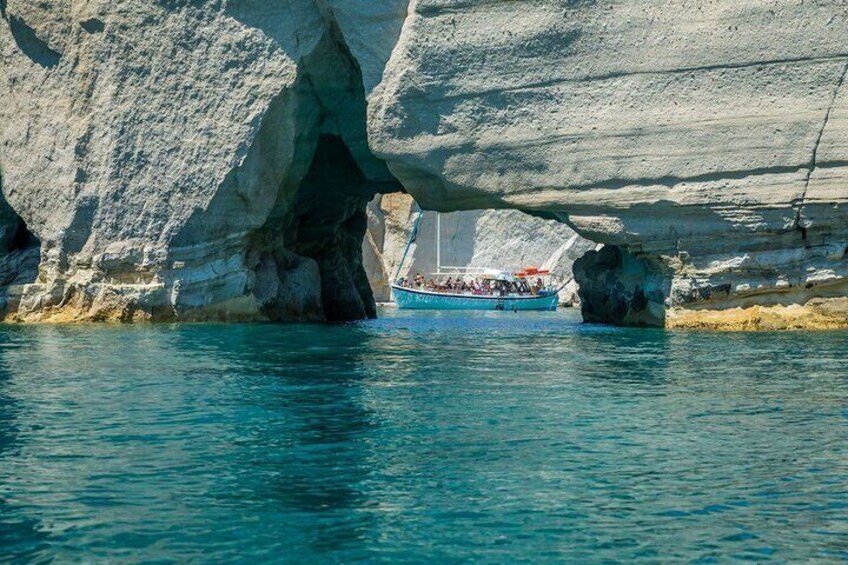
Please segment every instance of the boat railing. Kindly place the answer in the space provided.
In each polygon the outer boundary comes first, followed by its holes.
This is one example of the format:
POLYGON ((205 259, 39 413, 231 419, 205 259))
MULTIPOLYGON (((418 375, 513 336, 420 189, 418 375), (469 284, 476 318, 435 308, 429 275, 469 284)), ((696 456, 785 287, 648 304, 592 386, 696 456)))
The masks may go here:
POLYGON ((471 267, 440 266, 437 270, 437 272, 429 273, 429 276, 449 276, 454 275, 477 276, 490 276, 494 274, 493 269, 483 269, 471 267))

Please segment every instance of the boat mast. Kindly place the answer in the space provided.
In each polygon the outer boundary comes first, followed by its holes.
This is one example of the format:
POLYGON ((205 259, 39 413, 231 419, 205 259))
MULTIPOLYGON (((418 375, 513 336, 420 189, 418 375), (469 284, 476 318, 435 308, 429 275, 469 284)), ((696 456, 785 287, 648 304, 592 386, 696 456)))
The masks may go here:
POLYGON ((436 221, 436 271, 437 275, 441 273, 441 253, 440 249, 441 231, 441 217, 439 212, 437 212, 436 221))

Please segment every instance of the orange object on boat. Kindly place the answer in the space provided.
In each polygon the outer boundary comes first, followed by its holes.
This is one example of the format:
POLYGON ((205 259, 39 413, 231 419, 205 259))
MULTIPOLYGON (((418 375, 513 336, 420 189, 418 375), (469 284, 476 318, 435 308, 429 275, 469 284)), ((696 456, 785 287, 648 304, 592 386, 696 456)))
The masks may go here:
POLYGON ((533 275, 538 274, 539 271, 537 267, 535 267, 529 266, 531 267, 526 267, 524 268, 524 272, 528 275, 533 275))

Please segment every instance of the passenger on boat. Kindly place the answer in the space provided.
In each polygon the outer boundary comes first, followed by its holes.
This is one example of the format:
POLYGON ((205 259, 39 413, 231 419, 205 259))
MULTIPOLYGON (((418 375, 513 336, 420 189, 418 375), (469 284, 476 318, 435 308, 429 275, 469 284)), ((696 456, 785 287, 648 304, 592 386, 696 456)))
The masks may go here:
POLYGON ((542 293, 545 287, 541 277, 532 282, 525 280, 512 281, 471 278, 467 281, 457 275, 456 279, 452 276, 443 281, 437 280, 432 278, 428 280, 420 273, 416 273, 413 277, 399 278, 397 284, 402 287, 418 289, 433 292, 453 294, 468 294, 490 296, 497 295, 504 296, 508 294, 531 295, 537 295, 542 293))
POLYGON ((544 288, 544 284, 541 278, 537 278, 535 282, 535 283, 531 289, 532 294, 536 295, 540 293, 543 289, 544 288))

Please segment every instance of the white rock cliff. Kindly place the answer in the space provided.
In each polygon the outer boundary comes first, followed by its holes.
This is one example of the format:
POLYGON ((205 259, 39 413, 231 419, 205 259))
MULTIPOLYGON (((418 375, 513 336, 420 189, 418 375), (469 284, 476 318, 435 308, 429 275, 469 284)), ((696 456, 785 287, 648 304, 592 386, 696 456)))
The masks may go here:
POLYGON ((560 221, 605 247, 577 264, 585 319, 617 323, 729 328, 848 327, 848 217, 848 94, 844 82, 848 61, 848 5, 840 1, 755 0, 750 2, 542 0, 472 2, 463 0, 208 0, 44 0, 0 0, 0 169, 7 212, 0 217, 11 242, 0 255, 4 309, 11 320, 144 319, 352 319, 374 314, 360 251, 367 223, 365 205, 376 194, 407 190, 426 208, 444 211, 511 207, 560 221))
POLYGON ((375 192, 400 188, 381 160, 372 156, 366 142, 365 95, 378 81, 406 16, 406 3, 380 2, 367 6, 355 1, 232 2, 48 1, 4 1, 0 29, 0 154, 4 198, 40 242, 41 260, 37 276, 9 293, 8 316, 23 320, 132 319, 356 319, 375 312, 358 251, 366 222, 365 205, 375 192))
POLYGON ((509 207, 549 214, 573 226, 578 233, 608 245, 602 253, 589 255, 577 268, 585 319, 620 323, 728 327, 846 326, 846 199, 848 192, 848 95, 844 82, 848 60, 848 4, 840 1, 595 2, 591 1, 464 2, 421 0, 413 5, 382 81, 369 104, 370 145, 423 206, 443 209, 509 207))

